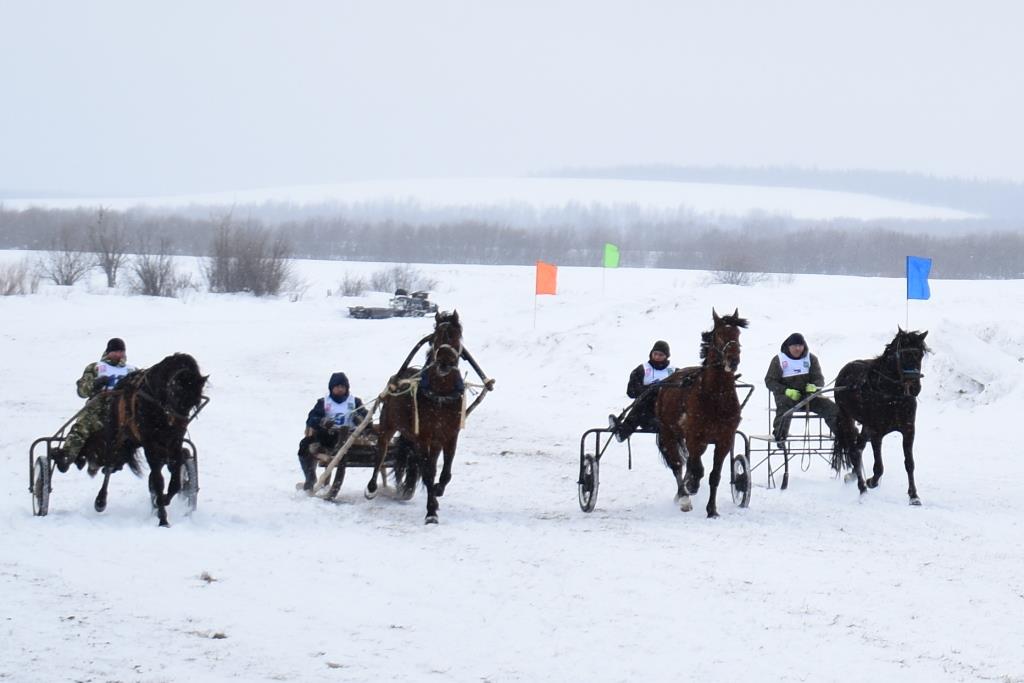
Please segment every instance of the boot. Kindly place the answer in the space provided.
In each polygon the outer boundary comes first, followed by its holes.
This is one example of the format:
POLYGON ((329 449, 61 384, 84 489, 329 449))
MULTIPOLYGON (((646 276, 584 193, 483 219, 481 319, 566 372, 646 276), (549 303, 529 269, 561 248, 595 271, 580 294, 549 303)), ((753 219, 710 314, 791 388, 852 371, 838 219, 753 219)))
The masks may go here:
POLYGON ((71 458, 64 448, 58 447, 50 450, 50 458, 55 463, 57 468, 61 473, 65 473, 69 470, 71 462, 71 458))
POLYGON ((310 491, 314 488, 316 481, 315 465, 312 458, 308 455, 304 456, 300 455, 299 458, 301 468, 305 478, 303 486, 303 491, 310 491))

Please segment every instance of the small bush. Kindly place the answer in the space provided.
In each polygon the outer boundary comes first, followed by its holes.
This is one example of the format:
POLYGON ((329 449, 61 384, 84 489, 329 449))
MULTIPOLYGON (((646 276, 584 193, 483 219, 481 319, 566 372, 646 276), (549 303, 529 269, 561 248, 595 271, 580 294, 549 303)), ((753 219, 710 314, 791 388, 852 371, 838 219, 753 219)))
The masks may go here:
POLYGON ((39 283, 39 275, 34 272, 29 261, 26 259, 20 262, 0 265, 0 296, 24 295, 37 292, 39 283))
POLYGON ((291 275, 291 245, 282 234, 273 239, 269 230, 253 226, 243 229, 233 228, 228 218, 218 227, 204 271, 209 291, 226 293, 247 292, 257 296, 278 295, 286 286, 291 275))
POLYGON ((169 241, 163 240, 155 253, 142 253, 133 258, 130 264, 129 290, 134 293, 146 296, 155 296, 176 298, 185 290, 194 287, 190 275, 178 273, 170 254, 169 241))
POLYGON ((418 270, 407 264, 389 267, 371 274, 369 282, 369 289, 373 291, 386 292, 392 292, 400 288, 410 291, 428 291, 437 287, 438 281, 424 275, 418 270))
POLYGON ((360 296, 364 294, 368 287, 366 279, 361 276, 356 276, 346 273, 338 285, 337 291, 339 296, 360 296))
POLYGON ((94 256, 84 250, 70 229, 65 229, 51 242, 51 249, 43 256, 38 265, 38 272, 40 276, 49 279, 56 285, 67 286, 73 285, 83 278, 94 265, 94 256))

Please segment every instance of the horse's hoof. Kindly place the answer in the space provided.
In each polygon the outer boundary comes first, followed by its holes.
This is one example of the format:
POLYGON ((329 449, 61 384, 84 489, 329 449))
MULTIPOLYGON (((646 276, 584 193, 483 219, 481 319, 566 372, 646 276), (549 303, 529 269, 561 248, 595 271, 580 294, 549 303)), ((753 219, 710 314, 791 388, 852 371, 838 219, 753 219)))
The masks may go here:
POLYGON ((169 523, 165 520, 161 520, 159 524, 159 527, 165 528, 169 528, 170 527, 169 523))
POLYGON ((877 487, 878 483, 877 479, 873 478, 869 478, 866 482, 867 487, 872 489, 877 487))
POLYGON ((910 498, 909 503, 912 506, 921 506, 922 504, 921 499, 915 496, 910 498))
POLYGON ((438 524, 439 520, 438 521, 438 517, 435 513, 434 515, 427 515, 425 519, 425 524, 438 524))
POLYGON ((849 483, 857 480, 857 475, 853 472, 849 472, 844 475, 843 479, 844 483, 849 483))
POLYGON ((377 490, 371 490, 368 486, 364 491, 364 497, 369 500, 374 499, 377 495, 377 490))
POLYGON ((94 508, 97 513, 101 513, 105 511, 106 507, 106 502, 95 501, 94 508))
POLYGON ((710 519, 715 519, 719 518, 720 514, 715 511, 709 510, 707 513, 707 517, 710 519))
POLYGON ((690 512, 693 508, 691 500, 689 496, 685 496, 680 499, 679 503, 679 507, 682 512, 690 512))

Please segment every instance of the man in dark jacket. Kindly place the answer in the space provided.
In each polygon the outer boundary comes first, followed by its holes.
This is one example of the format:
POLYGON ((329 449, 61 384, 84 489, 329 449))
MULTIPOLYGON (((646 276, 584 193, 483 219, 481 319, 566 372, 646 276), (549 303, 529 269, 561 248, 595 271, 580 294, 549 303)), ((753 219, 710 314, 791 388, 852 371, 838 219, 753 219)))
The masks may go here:
MULTIPOLYGON (((783 415, 804 398, 818 392, 824 383, 824 378, 817 357, 810 352, 803 336, 799 333, 793 333, 781 344, 780 351, 772 360, 765 378, 766 387, 773 393, 776 405, 776 416, 773 422, 773 437, 778 441, 784 440, 788 434, 791 417, 783 415)), ((805 404, 806 409, 822 417, 830 429, 835 432, 837 409, 832 401, 822 396, 816 396, 805 404)))
POLYGON ((614 415, 609 415, 611 428, 618 442, 624 441, 639 427, 646 429, 655 429, 654 407, 658 393, 657 385, 675 372, 669 361, 670 349, 667 342, 660 340, 655 342, 650 352, 648 361, 636 367, 630 375, 626 392, 629 398, 636 399, 631 409, 621 421, 614 415))
POLYGON ((329 390, 327 395, 319 399, 307 416, 305 437, 300 441, 298 452, 299 462, 305 478, 303 490, 312 490, 316 480, 316 461, 309 451, 309 447, 315 443, 327 449, 334 448, 342 437, 347 437, 349 430, 357 426, 366 416, 367 412, 360 398, 350 396, 350 387, 348 377, 342 372, 336 372, 331 375, 328 385, 329 390))

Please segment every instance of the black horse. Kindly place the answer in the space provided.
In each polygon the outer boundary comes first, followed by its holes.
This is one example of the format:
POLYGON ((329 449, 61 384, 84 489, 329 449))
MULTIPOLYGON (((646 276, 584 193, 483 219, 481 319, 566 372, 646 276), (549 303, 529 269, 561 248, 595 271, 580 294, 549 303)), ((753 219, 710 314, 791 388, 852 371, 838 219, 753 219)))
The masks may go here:
POLYGON ((921 366, 924 354, 930 350, 924 342, 927 332, 911 332, 900 329, 879 357, 869 360, 856 360, 845 365, 837 376, 835 397, 838 410, 838 421, 831 467, 838 472, 845 468, 852 468, 862 494, 869 488, 877 487, 883 472, 881 445, 883 437, 896 430, 902 434, 905 466, 909 483, 908 493, 911 505, 920 505, 914 478, 913 448, 917 402, 921 387, 921 366), (868 440, 872 446, 874 457, 873 476, 865 481, 862 464, 862 452, 868 440), (855 422, 863 426, 858 434, 855 422))
POLYGON ((91 476, 102 470, 105 477, 95 502, 97 512, 105 509, 110 474, 127 466, 137 475, 141 476, 141 468, 136 456, 137 449, 142 448, 150 469, 149 487, 153 504, 158 513, 160 526, 168 526, 166 507, 181 488, 181 468, 184 456, 183 443, 188 425, 205 401, 202 393, 208 377, 201 374, 194 358, 187 354, 175 353, 149 368, 131 373, 124 377, 108 398, 109 406, 106 428, 93 435, 83 447, 91 476), (171 476, 167 494, 163 493, 164 481, 161 469, 164 465, 169 469, 171 476))

